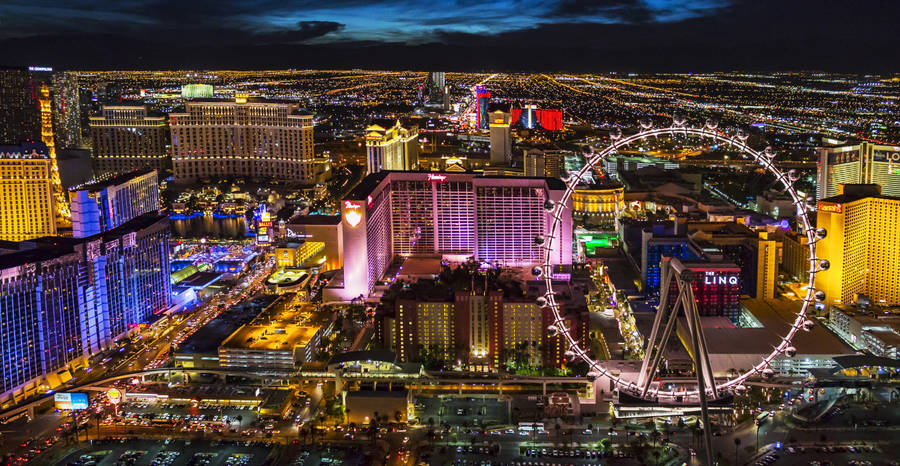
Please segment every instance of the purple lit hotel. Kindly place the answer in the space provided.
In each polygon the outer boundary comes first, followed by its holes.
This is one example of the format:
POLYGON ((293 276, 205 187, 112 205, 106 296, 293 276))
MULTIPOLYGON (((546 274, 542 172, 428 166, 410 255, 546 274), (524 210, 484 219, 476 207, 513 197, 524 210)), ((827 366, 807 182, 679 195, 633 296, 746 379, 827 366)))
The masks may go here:
MULTIPOLYGON (((342 205, 342 226, 345 251, 343 270, 343 288, 333 289, 335 296, 345 300, 368 296, 396 257, 438 257, 447 262, 462 262, 471 257, 482 263, 506 267, 529 267, 543 262, 546 249, 534 241, 539 234, 549 238, 552 216, 543 208, 546 201, 560 201, 565 191, 565 185, 557 179, 543 178, 483 176, 472 173, 401 172, 381 172, 370 175, 345 198, 342 205)), ((572 226, 571 209, 564 209, 562 227, 553 243, 551 264, 572 264, 572 226)))

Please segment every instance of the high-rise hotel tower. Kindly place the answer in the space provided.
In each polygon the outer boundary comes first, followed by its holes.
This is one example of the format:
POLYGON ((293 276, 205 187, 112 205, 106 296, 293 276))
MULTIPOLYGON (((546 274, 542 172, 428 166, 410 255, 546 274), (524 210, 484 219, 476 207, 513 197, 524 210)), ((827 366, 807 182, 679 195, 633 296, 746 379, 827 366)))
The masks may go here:
MULTIPOLYGON (((565 185, 559 180, 547 178, 480 176, 470 173, 406 172, 381 172, 367 177, 345 197, 342 206, 344 249, 344 289, 338 293, 347 300, 368 294, 384 273, 395 256, 439 256, 450 262, 461 262, 470 257, 485 264, 512 267, 527 267, 543 263, 547 249, 537 237, 549 238, 553 216, 544 206, 548 201, 559 202, 565 191, 565 185)), ((551 264, 572 264, 572 228, 571 209, 563 209, 561 227, 557 232, 550 258, 551 264)))
POLYGON ((843 185, 840 194, 818 201, 817 227, 825 229, 827 236, 819 242, 816 252, 817 257, 828 261, 828 269, 817 273, 815 287, 826 293, 826 305, 843 304, 853 304, 861 296, 868 298, 873 304, 890 305, 900 305, 900 211, 900 197, 881 195, 879 185, 843 185))
POLYGON ((859 144, 834 147, 818 148, 817 200, 838 195, 838 185, 843 184, 875 184, 880 185, 882 194, 890 196, 900 196, 900 147, 863 142, 859 144))
POLYGON ((171 113, 169 121, 171 131, 174 174, 176 181, 191 181, 227 177, 241 177, 270 180, 281 180, 305 184, 315 183, 312 115, 301 114, 299 105, 237 96, 234 102, 218 101, 187 101, 185 113, 171 113))
POLYGON ((164 116, 149 114, 146 106, 104 106, 100 116, 90 117, 90 126, 93 149, 93 169, 96 176, 124 173, 147 168, 165 171, 169 169, 168 145, 168 131, 164 116))
POLYGON ((52 163, 47 146, 42 143, 31 142, 16 146, 0 146, 0 240, 11 241, 19 241, 44 236, 56 234, 56 205, 52 175, 52 163))

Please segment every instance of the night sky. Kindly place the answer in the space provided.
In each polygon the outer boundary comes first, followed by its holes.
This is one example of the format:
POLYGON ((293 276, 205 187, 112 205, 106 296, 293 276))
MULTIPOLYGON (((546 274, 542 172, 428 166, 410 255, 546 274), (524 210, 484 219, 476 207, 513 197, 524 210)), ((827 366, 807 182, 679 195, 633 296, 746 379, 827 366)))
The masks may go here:
POLYGON ((684 2, 669 0, 507 0, 485 1, 394 0, 384 1, 346 0, 63 0, 4 0, 0 5, 0 65, 45 65, 69 69, 292 68, 344 68, 476 71, 640 71, 816 70, 858 72, 897 72, 900 55, 900 1, 838 0, 703 0, 684 2))

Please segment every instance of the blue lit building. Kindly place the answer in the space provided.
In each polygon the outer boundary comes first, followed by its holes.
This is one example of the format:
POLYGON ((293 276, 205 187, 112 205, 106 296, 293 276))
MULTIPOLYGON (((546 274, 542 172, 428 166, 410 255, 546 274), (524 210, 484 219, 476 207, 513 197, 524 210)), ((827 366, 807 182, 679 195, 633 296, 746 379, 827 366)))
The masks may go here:
POLYGON ((684 261, 698 261, 703 257, 702 250, 686 236, 674 235, 655 235, 650 231, 644 231, 642 239, 641 272, 644 290, 650 294, 658 294, 661 276, 660 267, 660 262, 664 256, 671 257, 676 257, 684 261))
POLYGON ((154 321, 154 315, 167 310, 170 301, 169 230, 168 218, 151 211, 105 232, 84 238, 45 237, 16 243, 8 242, 0 243, 0 402, 11 397, 27 396, 56 386, 70 378, 76 369, 89 366, 91 357, 108 348, 131 329, 154 321))
POLYGON ((115 228, 132 219, 146 213, 159 211, 159 192, 157 171, 152 169, 144 169, 87 184, 79 187, 71 188, 69 193, 74 237, 81 238, 93 235, 115 228))

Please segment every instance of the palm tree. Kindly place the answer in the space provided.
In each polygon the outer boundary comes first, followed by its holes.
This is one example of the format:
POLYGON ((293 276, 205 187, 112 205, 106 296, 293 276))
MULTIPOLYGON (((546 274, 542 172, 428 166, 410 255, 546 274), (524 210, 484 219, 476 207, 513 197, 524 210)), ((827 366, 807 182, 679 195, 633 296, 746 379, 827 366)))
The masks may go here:
POLYGON ((736 436, 734 439, 735 447, 735 458, 734 462, 736 466, 738 463, 738 457, 739 447, 741 443, 741 439, 740 438, 736 436))
POLYGON ((562 429, 561 425, 557 422, 555 425, 557 439, 558 442, 561 435, 561 429, 562 429))

